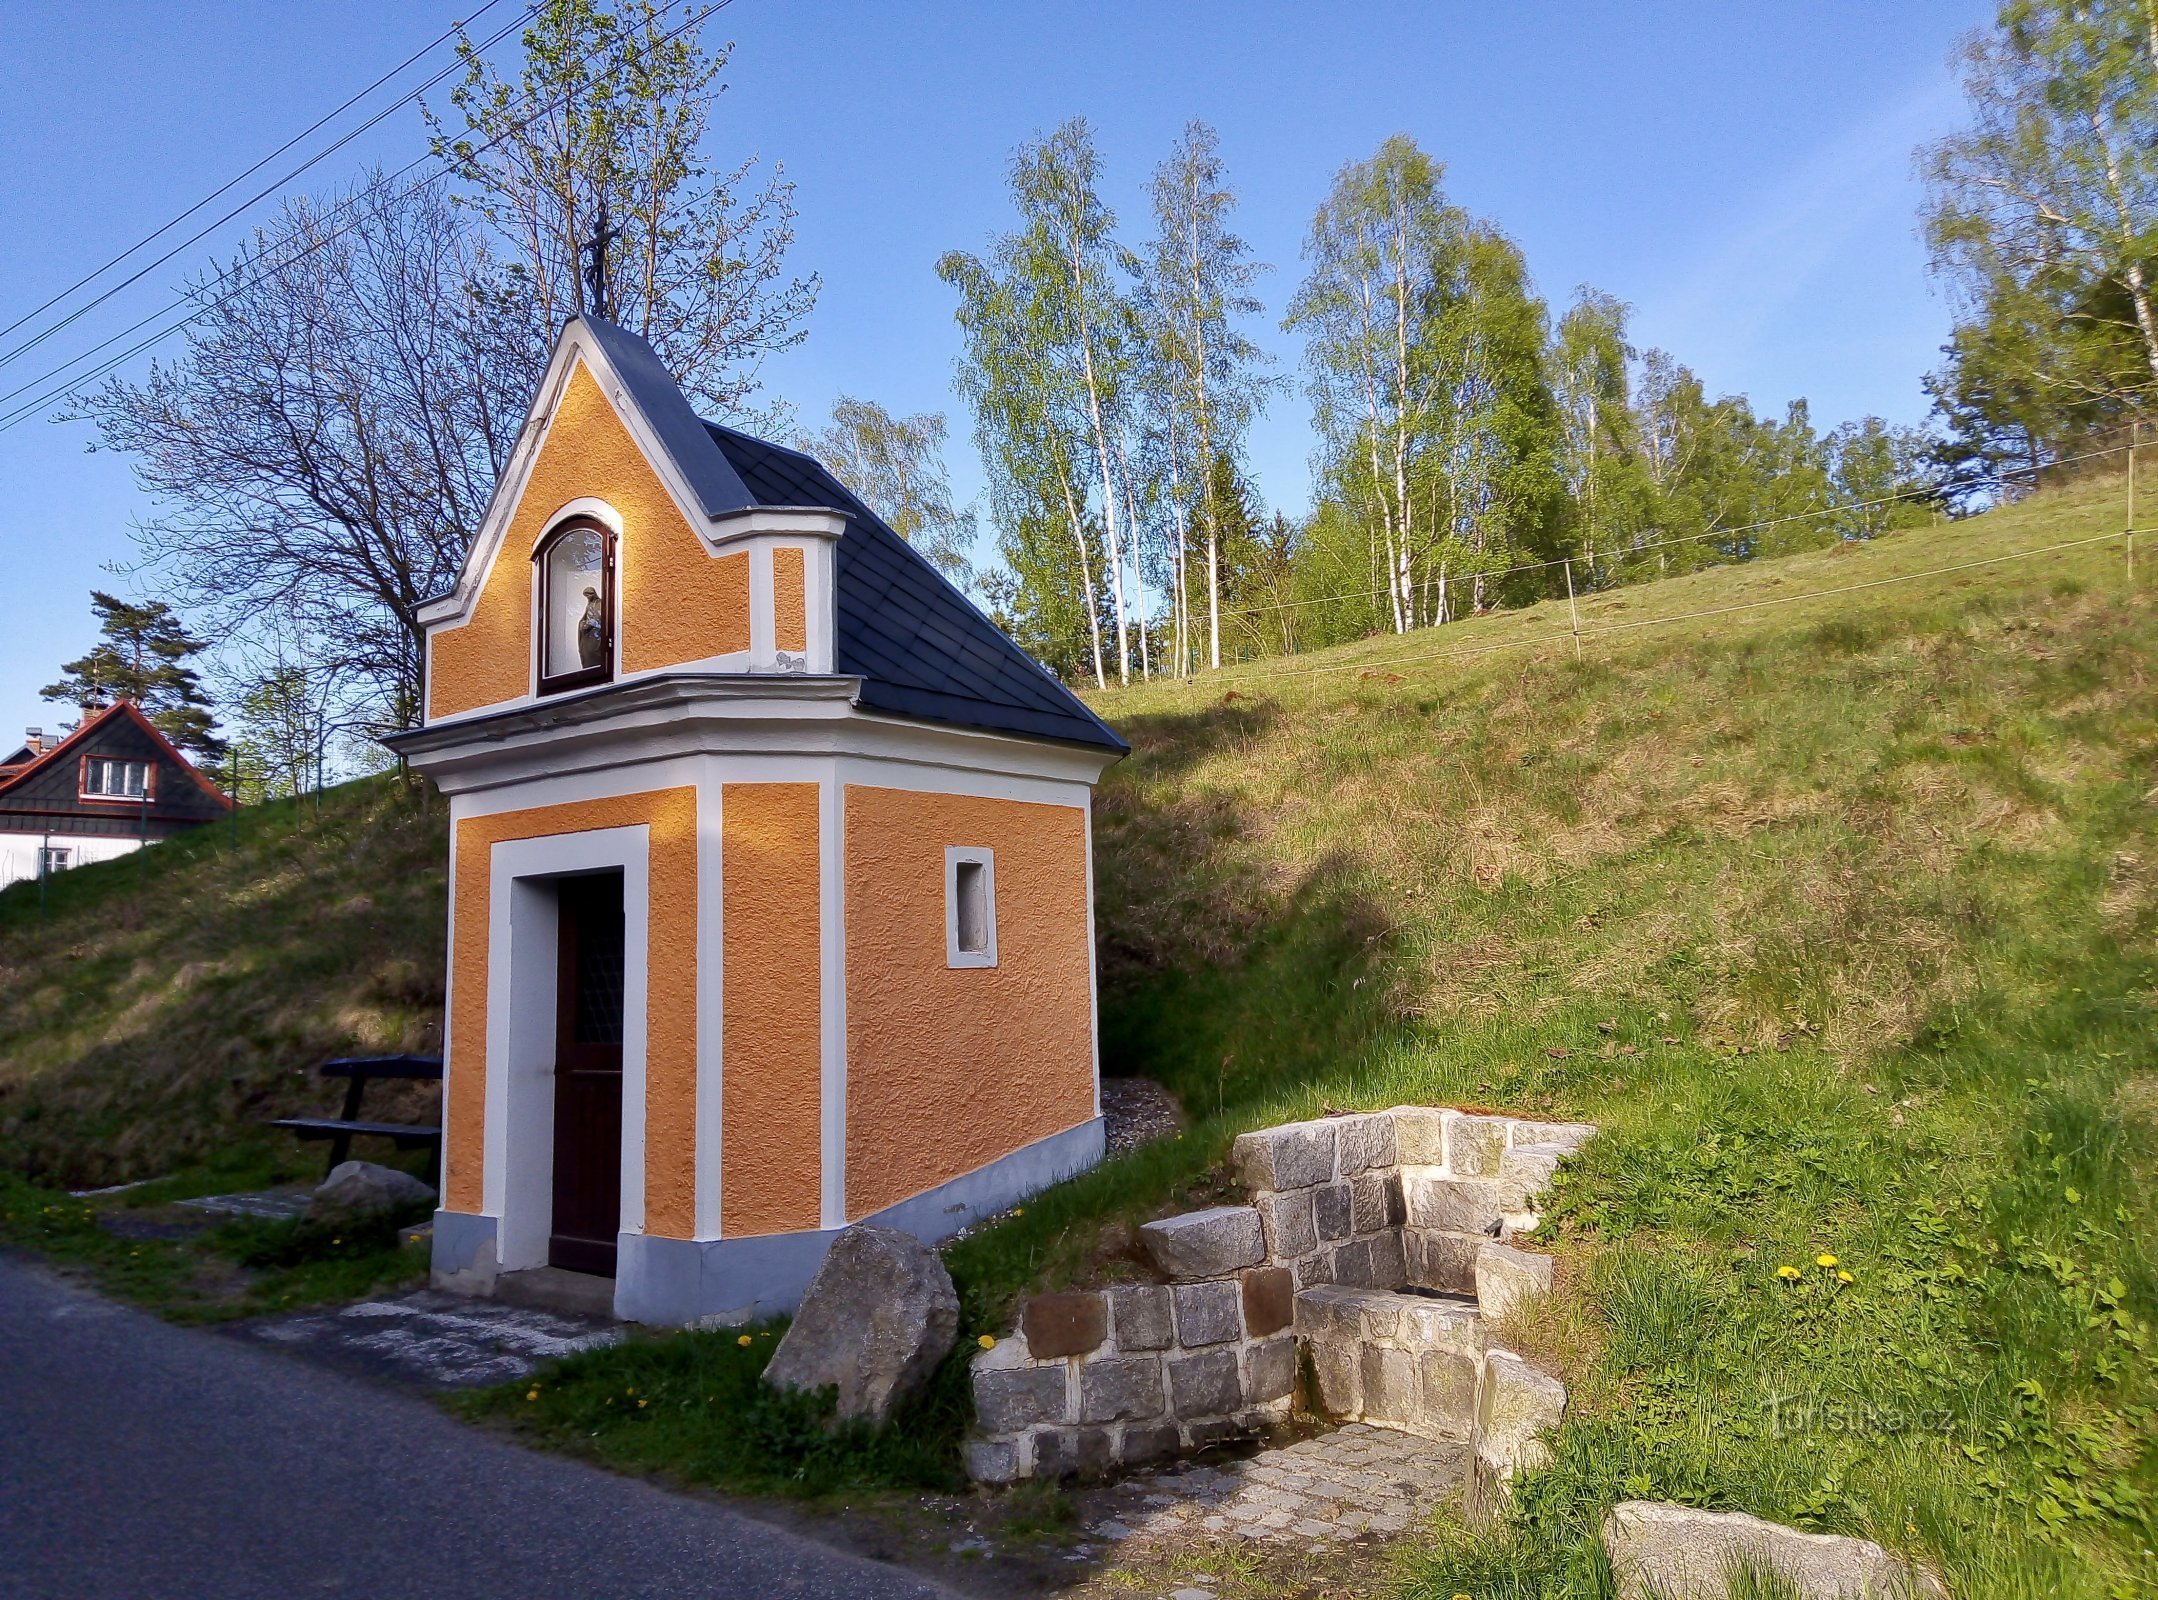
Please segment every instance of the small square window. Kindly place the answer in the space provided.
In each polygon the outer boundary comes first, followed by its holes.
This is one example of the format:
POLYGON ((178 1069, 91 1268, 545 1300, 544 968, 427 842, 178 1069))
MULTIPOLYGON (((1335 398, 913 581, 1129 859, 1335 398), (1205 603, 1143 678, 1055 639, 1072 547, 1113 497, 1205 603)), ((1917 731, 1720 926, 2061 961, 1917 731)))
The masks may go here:
POLYGON ((946 849, 947 963, 950 968, 984 968, 997 966, 994 858, 990 849, 954 846, 946 849))
POLYGON ((47 876, 68 869, 72 861, 72 850, 68 848, 47 846, 41 848, 40 873, 47 876))

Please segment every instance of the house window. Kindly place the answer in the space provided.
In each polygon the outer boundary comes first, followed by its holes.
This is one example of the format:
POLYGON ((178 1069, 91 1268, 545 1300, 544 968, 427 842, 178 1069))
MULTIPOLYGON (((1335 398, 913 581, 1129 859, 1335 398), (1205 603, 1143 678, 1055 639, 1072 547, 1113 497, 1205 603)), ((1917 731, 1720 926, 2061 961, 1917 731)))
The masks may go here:
POLYGON ((946 850, 947 962, 951 968, 983 968, 997 966, 996 908, 993 852, 983 848, 953 846, 946 850))
POLYGON ((605 682, 612 678, 614 650, 614 535, 589 519, 569 521, 553 532, 538 550, 540 605, 539 628, 539 689, 545 693, 605 682))
POLYGON ((40 849, 40 876, 46 876, 67 870, 71 864, 73 851, 69 848, 45 846, 40 849))
POLYGON ((149 763, 99 757, 86 757, 83 762, 81 793, 86 798, 141 801, 149 798, 149 763))

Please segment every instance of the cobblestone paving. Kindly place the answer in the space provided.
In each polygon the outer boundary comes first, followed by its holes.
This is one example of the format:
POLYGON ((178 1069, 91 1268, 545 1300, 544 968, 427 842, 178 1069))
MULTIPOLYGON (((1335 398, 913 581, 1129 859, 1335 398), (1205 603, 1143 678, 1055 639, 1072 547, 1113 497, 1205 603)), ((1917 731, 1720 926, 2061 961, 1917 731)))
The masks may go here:
POLYGON ((1219 1466, 1196 1464, 1127 1480, 1111 1497, 1112 1518, 1088 1530, 1109 1542, 1171 1534, 1292 1540, 1350 1539, 1365 1534, 1396 1536, 1462 1484, 1468 1460, 1465 1447, 1356 1423, 1324 1435, 1219 1466))

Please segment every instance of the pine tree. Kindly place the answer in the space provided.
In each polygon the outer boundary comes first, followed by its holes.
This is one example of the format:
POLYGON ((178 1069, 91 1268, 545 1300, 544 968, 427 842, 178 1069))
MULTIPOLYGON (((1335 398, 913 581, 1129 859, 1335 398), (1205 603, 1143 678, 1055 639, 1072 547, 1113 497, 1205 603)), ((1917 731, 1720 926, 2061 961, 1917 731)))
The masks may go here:
POLYGON ((101 640, 83 657, 62 666, 63 679, 42 689, 42 699, 78 705, 87 716, 121 699, 132 701, 175 746, 211 761, 221 758, 226 746, 215 735, 210 701, 188 660, 207 647, 187 634, 167 604, 156 600, 133 604, 101 591, 92 591, 92 607, 100 623, 101 640))

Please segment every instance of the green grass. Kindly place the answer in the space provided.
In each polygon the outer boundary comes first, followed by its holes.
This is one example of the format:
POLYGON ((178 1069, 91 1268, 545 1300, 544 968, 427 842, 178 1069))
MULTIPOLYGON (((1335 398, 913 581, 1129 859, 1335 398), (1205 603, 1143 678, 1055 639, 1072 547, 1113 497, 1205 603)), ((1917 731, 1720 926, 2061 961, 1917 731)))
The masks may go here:
MULTIPOLYGON (((85 1277, 100 1290, 180 1323, 214 1323, 350 1300, 423 1282, 427 1266, 426 1248, 399 1243, 397 1219, 383 1219, 354 1228, 322 1229, 300 1223, 238 1219, 164 1238, 143 1230, 115 1231, 104 1219, 134 1220, 170 1199, 222 1190, 234 1174, 231 1168, 211 1167, 118 1196, 81 1200, 0 1169, 0 1247, 25 1251, 85 1277)), ((260 1179, 260 1167, 245 1176, 260 1179)))
POLYGON ((944 1363, 924 1394, 905 1406, 885 1428, 831 1424, 832 1392, 810 1395, 768 1388, 759 1381, 786 1325, 776 1321, 745 1329, 638 1336, 552 1364, 536 1378, 452 1399, 451 1406, 466 1417, 503 1424, 534 1442, 571 1451, 618 1469, 661 1472, 678 1482, 738 1491, 815 1498, 864 1488, 953 1490, 965 1487, 955 1447, 968 1419, 965 1347, 944 1363))

